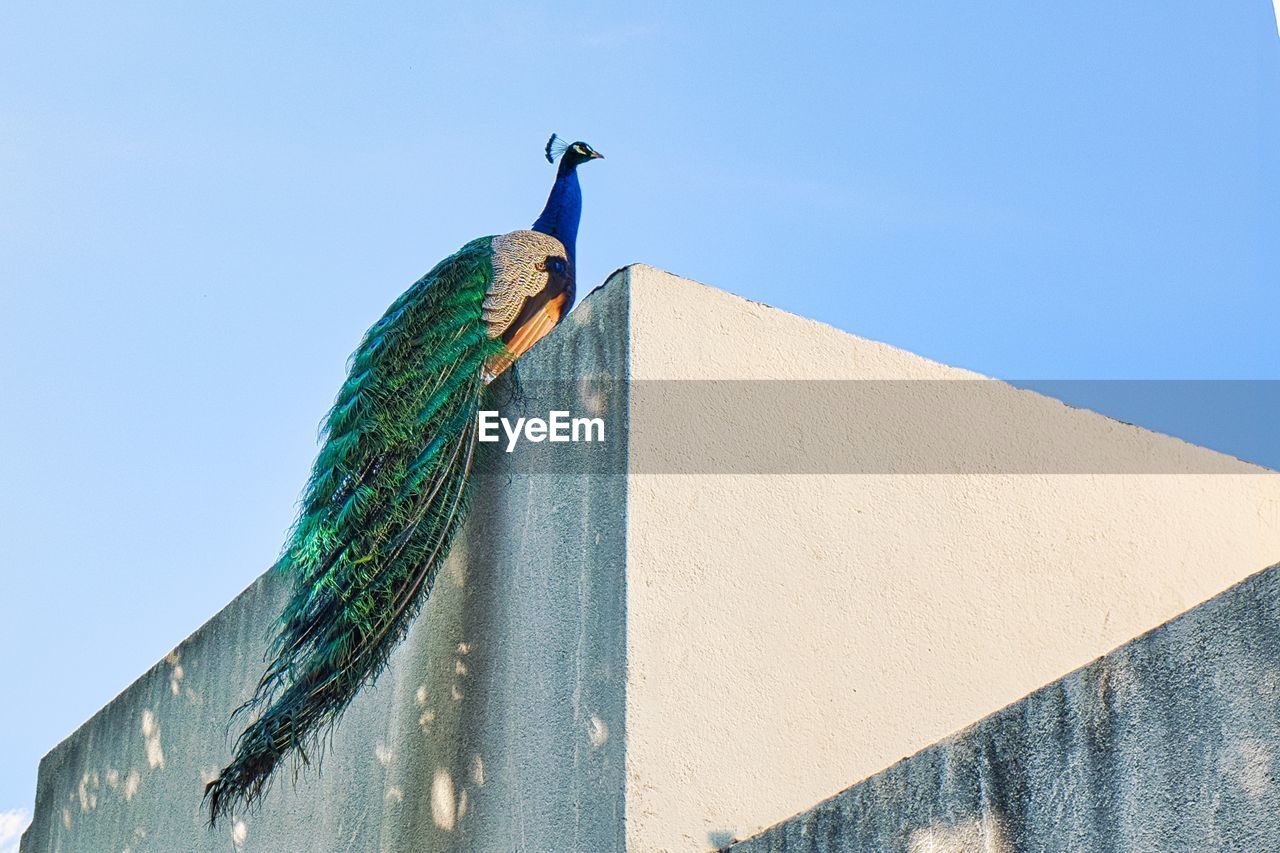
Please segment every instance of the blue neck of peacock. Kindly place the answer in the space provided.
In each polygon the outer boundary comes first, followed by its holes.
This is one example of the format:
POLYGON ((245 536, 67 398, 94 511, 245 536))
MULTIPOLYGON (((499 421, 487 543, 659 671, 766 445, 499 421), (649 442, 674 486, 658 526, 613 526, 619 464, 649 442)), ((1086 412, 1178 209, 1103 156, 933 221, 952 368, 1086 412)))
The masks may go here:
POLYGON ((570 263, 574 262, 576 238, 580 219, 582 203, 581 191, 576 171, 576 165, 563 164, 551 191, 544 210, 532 227, 532 230, 555 237, 565 246, 570 263))

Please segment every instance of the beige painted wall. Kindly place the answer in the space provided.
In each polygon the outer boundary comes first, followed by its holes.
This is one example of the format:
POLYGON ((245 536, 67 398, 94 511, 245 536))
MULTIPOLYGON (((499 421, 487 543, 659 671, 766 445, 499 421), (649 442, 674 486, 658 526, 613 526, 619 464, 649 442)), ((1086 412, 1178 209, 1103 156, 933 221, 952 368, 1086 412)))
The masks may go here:
MULTIPOLYGON (((993 456, 1010 436, 1026 432, 1059 440, 1065 453, 1087 452, 1119 469, 1218 473, 1034 474, 653 474, 633 458, 627 509, 627 840, 633 850, 699 850, 726 836, 747 837, 967 725, 1280 559, 1280 475, 1026 392, 1003 388, 982 400, 991 407, 993 456)), ((972 379, 976 376, 642 266, 630 267, 632 452, 653 446, 638 430, 659 420, 662 401, 644 390, 650 379, 972 379)), ((985 427, 971 416, 932 422, 943 441, 982 445, 985 427)), ((858 435, 859 412, 845 413, 847 435, 858 435)))

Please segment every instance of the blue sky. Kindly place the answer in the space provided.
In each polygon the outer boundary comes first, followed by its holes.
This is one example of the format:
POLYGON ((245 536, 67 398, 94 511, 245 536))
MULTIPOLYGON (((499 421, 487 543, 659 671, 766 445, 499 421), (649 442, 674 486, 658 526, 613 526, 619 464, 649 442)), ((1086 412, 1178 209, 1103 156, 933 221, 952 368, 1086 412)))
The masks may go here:
MULTIPOLYGON (((0 355, 7 488, 0 494, 0 684, 0 811, 31 808, 37 759, 231 598, 275 556, 315 449, 315 431, 360 334, 407 284, 470 237, 526 227, 538 213, 552 173, 540 154, 549 131, 587 139, 608 157, 583 173, 586 208, 579 244, 579 289, 584 293, 617 267, 639 260, 949 363, 1015 379, 1280 379, 1280 159, 1280 38, 1267 1, 1176 2, 725 4, 654 3, 452 4, 5 4, 0 11, 0 355)), ((1098 407, 1247 456, 1236 412, 1127 411, 1128 394, 1097 393, 1098 407)))

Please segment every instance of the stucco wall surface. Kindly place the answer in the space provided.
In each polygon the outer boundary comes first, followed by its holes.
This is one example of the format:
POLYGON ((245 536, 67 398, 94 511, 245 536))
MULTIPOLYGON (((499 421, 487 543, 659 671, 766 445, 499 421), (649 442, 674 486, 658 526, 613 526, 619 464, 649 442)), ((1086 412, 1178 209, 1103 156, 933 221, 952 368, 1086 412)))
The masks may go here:
MULTIPOLYGON (((732 837, 745 839, 997 710, 1280 560, 1280 477, 1245 463, 947 366, 643 266, 631 267, 631 467, 627 513, 627 837, 634 850, 699 850, 732 837), (681 436, 762 435, 757 420, 817 447, 894 446, 906 474, 879 465, 867 473, 827 473, 801 452, 799 472, 743 473, 723 444, 708 457, 705 441, 683 442, 681 436), (840 388, 889 388, 902 423, 877 407, 833 406, 806 415, 733 406, 729 379, 755 400, 786 393, 804 380, 853 380, 840 388), (721 405, 698 407, 668 380, 703 380, 721 405), (1000 467, 999 460, 1029 434, 1037 450, 1016 467, 1000 467), (938 463, 952 446, 972 457, 960 474, 938 463), (941 397, 950 409, 933 410, 902 388, 941 397), (758 392, 761 380, 782 380, 779 391, 758 392)), ((781 441, 770 452, 791 452, 781 441)))
POLYGON ((1280 633, 1280 569, 1273 566, 1184 615, 995 714, 789 820, 729 849, 734 853, 850 853, 854 851, 933 853, 1040 851, 1268 851, 1280 849, 1280 633))

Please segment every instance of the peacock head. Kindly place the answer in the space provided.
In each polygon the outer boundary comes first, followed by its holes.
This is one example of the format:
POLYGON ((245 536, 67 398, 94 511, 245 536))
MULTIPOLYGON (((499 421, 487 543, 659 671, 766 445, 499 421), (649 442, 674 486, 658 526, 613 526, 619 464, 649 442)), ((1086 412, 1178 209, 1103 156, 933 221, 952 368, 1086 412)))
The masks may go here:
POLYGON ((548 162, 554 163, 556 157, 560 157, 559 172, 563 173, 574 169, 582 163, 595 159, 602 159, 603 155, 593 149, 588 143, 581 141, 568 143, 559 138, 556 134, 552 134, 545 149, 548 162))

